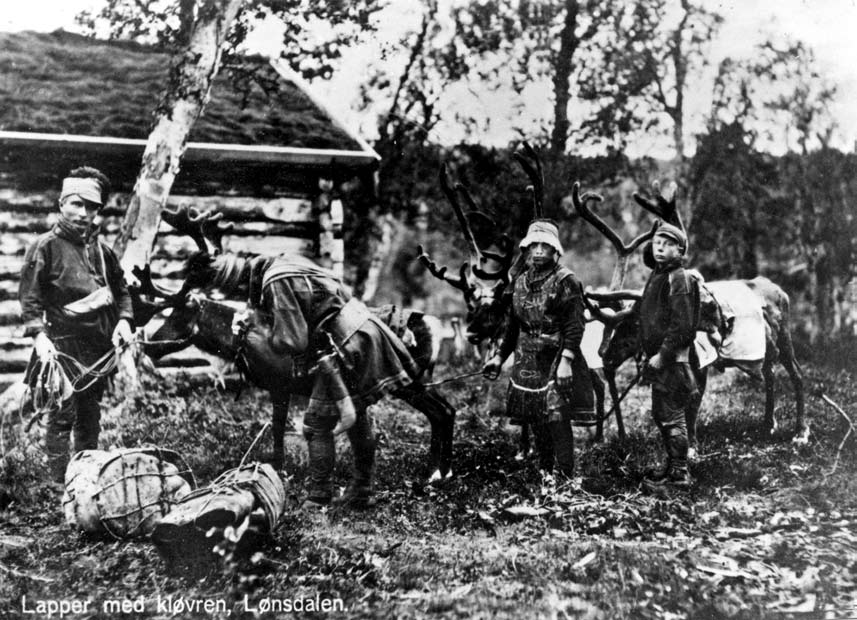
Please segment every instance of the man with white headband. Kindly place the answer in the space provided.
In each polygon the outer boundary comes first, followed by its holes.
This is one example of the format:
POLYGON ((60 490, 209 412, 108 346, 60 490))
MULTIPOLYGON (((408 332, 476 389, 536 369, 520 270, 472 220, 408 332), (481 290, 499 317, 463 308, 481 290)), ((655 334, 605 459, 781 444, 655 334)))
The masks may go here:
POLYGON ((493 379, 498 376, 503 361, 514 351, 515 359, 507 399, 507 414, 514 420, 532 425, 539 455, 540 467, 546 473, 556 472, 560 477, 571 478, 574 474, 574 460, 572 424, 589 426, 594 423, 594 395, 589 370, 580 349, 585 324, 582 288, 572 271, 557 263, 563 252, 556 224, 550 220, 539 219, 532 222, 519 247, 528 254, 528 267, 514 282, 511 315, 498 353, 487 362, 483 370, 486 377, 493 379))
MULTIPOLYGON (((71 171, 63 181, 59 201, 59 218, 52 230, 40 236, 27 250, 21 274, 19 294, 26 335, 34 337, 34 353, 27 370, 26 379, 32 388, 38 381, 42 366, 54 359, 63 367, 69 378, 74 379, 78 373, 68 356, 87 368, 121 342, 130 342, 133 336, 133 319, 132 306, 118 259, 109 247, 98 239, 98 227, 94 225, 97 214, 104 206, 109 190, 108 178, 95 168, 83 167, 71 171)), ((45 444, 51 475, 54 481, 62 483, 69 458, 69 433, 73 431, 75 451, 97 448, 100 429, 100 401, 105 381, 103 377, 85 389, 68 397, 58 406, 49 411, 45 444)), ((82 383, 87 384, 90 378, 83 378, 82 383)))

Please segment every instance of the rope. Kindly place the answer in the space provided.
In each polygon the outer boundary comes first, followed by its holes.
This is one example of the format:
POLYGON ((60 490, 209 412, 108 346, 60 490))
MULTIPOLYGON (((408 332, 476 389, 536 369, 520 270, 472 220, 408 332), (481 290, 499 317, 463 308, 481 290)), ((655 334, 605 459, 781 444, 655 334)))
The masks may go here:
POLYGON ((252 450, 261 438, 271 425, 271 422, 266 422, 253 441, 243 456, 239 464, 238 469, 243 468, 245 461, 252 450))
POLYGON ((475 371, 452 376, 444 379, 428 383, 422 384, 426 387, 432 387, 465 378, 476 376, 482 374, 482 370, 475 371))
MULTIPOLYGON (((34 412, 24 430, 28 433, 33 425, 51 410, 58 409, 62 403, 62 387, 64 378, 68 380, 74 393, 83 392, 99 380, 111 374, 119 364, 119 356, 122 350, 135 344, 185 344, 190 339, 170 340, 146 340, 136 337, 130 342, 125 342, 116 347, 112 347, 90 366, 85 366, 72 356, 59 351, 47 361, 42 362, 35 388, 32 392, 32 404, 34 412), (60 358, 66 361, 76 376, 72 379, 68 375, 59 360, 60 358)), ((23 407, 19 414, 23 417, 23 407)))

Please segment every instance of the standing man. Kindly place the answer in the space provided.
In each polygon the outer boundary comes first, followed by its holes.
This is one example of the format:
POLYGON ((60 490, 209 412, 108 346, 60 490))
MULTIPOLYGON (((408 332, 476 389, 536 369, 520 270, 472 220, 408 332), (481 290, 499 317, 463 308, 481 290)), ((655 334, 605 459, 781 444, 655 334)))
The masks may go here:
MULTIPOLYGON (((109 247, 98 239, 98 226, 94 223, 109 194, 109 181, 103 173, 89 166, 73 169, 63 181, 59 202, 59 219, 52 229, 38 238, 27 250, 21 274, 19 297, 27 335, 34 337, 34 353, 27 370, 26 379, 32 388, 37 381, 42 365, 56 359, 71 379, 77 378, 74 364, 63 356, 68 356, 84 366, 90 366, 114 347, 133 338, 133 319, 132 306, 118 259, 109 247)), ((52 480, 62 483, 69 458, 69 433, 73 431, 75 451, 97 448, 100 429, 100 401, 104 388, 105 378, 101 378, 48 412, 45 446, 52 480)))
POLYGON ((590 373, 580 349, 585 324, 582 288, 572 272, 557 262, 564 251, 559 241, 557 225, 551 220, 539 219, 532 222, 519 248, 528 253, 528 267, 514 281, 511 314, 499 352, 486 363, 483 372, 488 379, 496 379, 504 360, 514 351, 515 359, 507 399, 507 416, 532 425, 542 471, 549 474, 555 470, 559 476, 569 479, 574 476, 574 449, 572 422, 594 424, 594 397, 590 373))
POLYGON ((688 436, 684 411, 697 392, 697 386, 690 364, 690 349, 693 343, 699 296, 698 283, 682 268, 687 246, 687 237, 683 230, 671 224, 663 224, 657 229, 652 244, 655 267, 644 289, 639 308, 643 352, 647 358, 643 376, 652 385, 652 414, 662 436, 667 456, 665 470, 646 479, 648 486, 688 488, 690 484, 687 462, 688 436))

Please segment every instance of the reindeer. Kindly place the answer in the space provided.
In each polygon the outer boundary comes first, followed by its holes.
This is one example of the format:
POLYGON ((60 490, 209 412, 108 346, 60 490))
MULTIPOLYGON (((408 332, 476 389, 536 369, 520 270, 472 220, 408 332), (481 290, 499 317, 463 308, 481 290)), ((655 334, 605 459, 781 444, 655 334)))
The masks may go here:
MULTIPOLYGON (((504 333, 511 298, 509 294, 511 281, 523 265, 524 255, 515 255, 514 246, 507 234, 498 234, 498 228, 494 220, 478 209, 475 201, 465 186, 460 183, 450 184, 445 164, 440 171, 440 185, 455 214, 468 247, 468 261, 462 264, 457 277, 448 274, 447 266, 439 267, 424 250, 422 246, 418 247, 418 258, 431 274, 462 291, 467 310, 465 320, 468 340, 475 345, 488 344, 489 349, 486 360, 504 333), (487 240, 487 247, 483 250, 473 229, 475 223, 482 229, 483 245, 487 240), (465 213, 460 197, 467 203, 469 211, 465 213)), ((541 217, 544 188, 543 170, 538 155, 530 145, 524 143, 526 156, 516 152, 514 156, 532 182, 528 189, 531 193, 535 217, 541 217)), ((596 400, 597 422, 595 440, 599 441, 603 436, 604 404, 604 383, 597 372, 592 370, 592 379, 596 400)), ((520 439, 520 453, 527 453, 529 445, 529 430, 523 424, 520 439)))
MULTIPOLYGON (((729 319, 723 311, 722 304, 727 304, 738 295, 755 296, 761 307, 764 320, 764 355, 761 366, 766 396, 764 425, 772 434, 778 426, 774 414, 774 362, 779 361, 788 373, 795 393, 796 405, 796 427, 794 441, 801 444, 808 442, 809 426, 805 419, 805 406, 801 372, 794 355, 790 330, 790 303, 788 295, 778 286, 763 276, 750 280, 734 280, 701 284, 703 297, 698 338, 706 337, 707 333, 714 334, 713 345, 720 346, 723 334, 729 331, 729 319)), ((639 339, 639 322, 634 306, 625 307, 617 312, 606 311, 591 303, 589 308, 597 318, 605 323, 604 337, 599 351, 606 368, 611 368, 613 373, 623 363, 637 354, 639 339)), ((634 198, 644 208, 671 224, 684 228, 676 203, 675 184, 663 195, 655 183, 655 201, 635 193, 634 198)), ((700 405, 707 383, 707 368, 701 368, 698 357, 692 356, 691 361, 699 388, 699 394, 688 406, 685 412, 690 447, 696 446, 696 424, 700 405)), ((582 198, 576 185, 573 194, 574 205, 578 212, 618 248, 621 242, 615 232, 589 210, 587 202, 601 198, 587 193, 582 198)), ((625 290, 615 290, 607 293, 587 293, 586 298, 597 303, 640 300, 641 292, 625 290)), ((746 369, 746 363, 720 358, 716 363, 719 368, 736 367, 746 369)), ((617 405, 615 414, 622 416, 617 405)), ((622 250, 631 249, 633 243, 622 250)))
MULTIPOLYGON (((223 358, 236 361, 250 382, 270 392, 273 408, 272 430, 274 449, 273 464, 280 468, 283 462, 283 438, 289 417, 288 412, 291 394, 307 394, 313 381, 293 379, 294 358, 271 351, 268 324, 261 309, 251 308, 244 322, 244 329, 237 338, 233 331, 239 323, 238 309, 190 291, 210 284, 198 267, 205 262, 202 258, 222 254, 222 236, 228 229, 217 224, 220 214, 200 213, 184 207, 175 212, 164 211, 163 219, 175 228, 191 237, 200 251, 188 260, 184 282, 179 291, 173 293, 161 290, 153 284, 149 268, 134 271, 141 284, 136 289, 136 310, 146 321, 164 308, 171 308, 172 312, 152 335, 145 348, 146 352, 154 357, 159 357, 191 345, 223 358)), ((416 383, 393 394, 409 403, 428 418, 431 425, 430 458, 430 482, 451 476, 452 444, 455 409, 433 388, 416 383)), ((424 374, 434 364, 433 337, 429 324, 420 313, 398 313, 398 320, 391 319, 396 313, 387 311, 388 323, 394 332, 403 336, 406 347, 424 374)), ((242 282, 240 291, 247 293, 260 281, 242 282)), ((308 373, 318 372, 318 368, 311 368, 308 373)))

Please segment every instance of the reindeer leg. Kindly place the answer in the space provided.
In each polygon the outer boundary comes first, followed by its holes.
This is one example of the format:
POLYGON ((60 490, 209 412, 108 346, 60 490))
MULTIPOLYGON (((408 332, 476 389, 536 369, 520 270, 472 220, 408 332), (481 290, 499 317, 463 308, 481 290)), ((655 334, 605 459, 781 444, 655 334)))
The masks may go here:
POLYGON ((428 418, 431 426, 431 436, 429 454, 429 475, 428 482, 435 482, 452 475, 451 466, 455 411, 449 403, 436 390, 417 384, 405 388, 396 392, 395 396, 403 399, 422 413, 428 418))
POLYGON ((281 394, 271 393, 271 398, 273 407, 272 424, 273 446, 273 452, 272 465, 278 470, 283 468, 284 462, 284 436, 287 424, 289 420, 289 413, 290 395, 287 393, 281 394))
POLYGON ((762 371, 764 379, 765 397, 765 415, 764 422, 765 428, 769 435, 773 435, 776 431, 778 426, 774 415, 775 400, 774 387, 774 381, 773 364, 771 360, 766 359, 763 364, 762 371))
POLYGON ((793 349, 791 344, 790 337, 787 337, 788 342, 781 348, 780 353, 779 360, 788 373, 794 390, 796 403, 796 427, 793 442, 800 445, 804 445, 808 443, 810 429, 805 417, 805 404, 802 374, 795 358, 793 349))
POLYGON ((605 402, 605 397, 604 382, 597 371, 591 369, 590 373, 596 402, 596 412, 597 418, 595 434, 593 441, 600 443, 603 439, 604 416, 605 402))
POLYGON ((607 368, 605 365, 604 373, 607 384, 613 405, 617 426, 617 430, 618 436, 621 441, 625 441, 627 437, 622 416, 618 389, 616 385, 614 368, 607 368))

